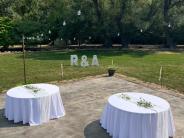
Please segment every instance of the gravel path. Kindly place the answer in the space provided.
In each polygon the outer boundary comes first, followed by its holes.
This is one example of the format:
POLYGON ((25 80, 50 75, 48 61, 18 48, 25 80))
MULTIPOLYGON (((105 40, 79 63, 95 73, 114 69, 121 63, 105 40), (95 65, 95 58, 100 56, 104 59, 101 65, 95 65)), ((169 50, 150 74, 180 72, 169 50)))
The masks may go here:
POLYGON ((56 120, 52 120, 44 124, 39 126, 31 127, 27 125, 23 125, 20 123, 14 124, 3 117, 5 97, 5 93, 0 95, 0 138, 36 138, 84 138, 82 137, 91 138, 110 138, 104 129, 101 128, 99 124, 99 119, 104 107, 108 97, 113 94, 116 93, 128 91, 133 92, 142 92, 152 94, 163 98, 167 100, 171 105, 175 123, 176 129, 176 138, 184 138, 184 95, 177 95, 173 92, 168 90, 156 90, 148 88, 140 84, 133 83, 119 77, 100 77, 86 78, 86 79, 75 81, 69 81, 64 83, 58 84, 61 88, 61 94, 66 111, 66 115, 62 118, 56 120))

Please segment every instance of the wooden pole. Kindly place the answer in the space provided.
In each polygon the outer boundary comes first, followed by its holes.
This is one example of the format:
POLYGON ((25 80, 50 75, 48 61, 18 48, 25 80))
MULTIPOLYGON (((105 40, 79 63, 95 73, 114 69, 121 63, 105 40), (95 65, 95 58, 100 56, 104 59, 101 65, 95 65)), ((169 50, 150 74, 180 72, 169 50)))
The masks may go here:
POLYGON ((81 43, 80 45, 80 33, 79 31, 78 38, 78 45, 80 48, 81 43))
POLYGON ((25 58, 25 49, 24 38, 25 40, 24 35, 22 35, 22 44, 23 56, 23 60, 24 74, 24 83, 26 84, 27 83, 26 78, 26 71, 25 58))
POLYGON ((163 83, 162 79, 163 75, 163 67, 161 65, 160 70, 159 79, 161 87, 162 87, 163 83))
POLYGON ((62 80, 64 75, 63 68, 63 64, 61 64, 61 80, 62 80))

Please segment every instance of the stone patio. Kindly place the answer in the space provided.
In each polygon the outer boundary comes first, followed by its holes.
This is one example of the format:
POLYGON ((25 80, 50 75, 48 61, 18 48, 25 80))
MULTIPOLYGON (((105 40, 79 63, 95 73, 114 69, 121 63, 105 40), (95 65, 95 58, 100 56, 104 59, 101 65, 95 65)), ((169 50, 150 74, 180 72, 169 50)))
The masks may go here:
POLYGON ((4 112, 5 94, 0 94, 0 138, 36 138, 84 138, 82 137, 91 138, 110 138, 104 129, 100 128, 99 119, 101 114, 104 106, 109 96, 115 93, 123 92, 127 91, 134 92, 142 92, 152 94, 163 98, 167 100, 171 105, 175 123, 176 130, 176 134, 175 138, 184 138, 184 95, 176 94, 173 91, 159 88, 153 89, 149 88, 144 85, 131 82, 124 79, 120 77, 111 77, 99 76, 97 77, 92 77, 76 81, 70 81, 59 84, 57 84, 61 86, 61 94, 64 105, 66 111, 66 115, 62 118, 56 120, 52 120, 49 122, 42 125, 38 126, 31 127, 27 125, 22 125, 21 123, 15 124, 11 122, 4 118, 3 113, 4 112))

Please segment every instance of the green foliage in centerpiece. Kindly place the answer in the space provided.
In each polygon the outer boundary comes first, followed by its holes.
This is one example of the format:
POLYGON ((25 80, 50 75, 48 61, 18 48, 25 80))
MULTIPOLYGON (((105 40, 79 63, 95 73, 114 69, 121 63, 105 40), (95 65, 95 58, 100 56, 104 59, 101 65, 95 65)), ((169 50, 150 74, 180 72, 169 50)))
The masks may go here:
POLYGON ((130 100, 131 98, 126 94, 122 94, 120 95, 122 99, 126 100, 130 100))
POLYGON ((140 99, 137 103, 137 105, 145 108, 153 108, 153 106, 151 102, 149 102, 142 98, 140 98, 140 99))
POLYGON ((32 92, 36 93, 40 91, 41 91, 41 89, 36 87, 32 85, 25 85, 24 87, 27 89, 31 90, 32 92))

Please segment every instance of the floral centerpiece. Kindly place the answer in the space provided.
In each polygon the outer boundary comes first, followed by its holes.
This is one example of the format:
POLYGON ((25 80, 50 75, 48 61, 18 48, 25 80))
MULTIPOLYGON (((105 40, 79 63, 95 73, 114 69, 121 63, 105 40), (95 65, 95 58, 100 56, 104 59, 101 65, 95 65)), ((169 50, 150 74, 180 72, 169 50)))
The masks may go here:
POLYGON ((123 99, 126 100, 130 100, 131 99, 130 96, 126 95, 128 94, 123 94, 123 93, 119 96, 123 99))
POLYGON ((137 105, 145 108, 153 108, 153 104, 151 102, 144 100, 146 99, 141 98, 139 99, 141 100, 137 101, 137 105))
POLYGON ((32 92, 36 94, 37 93, 40 91, 41 91, 41 89, 35 86, 31 85, 25 85, 24 87, 27 89, 31 90, 32 92))

